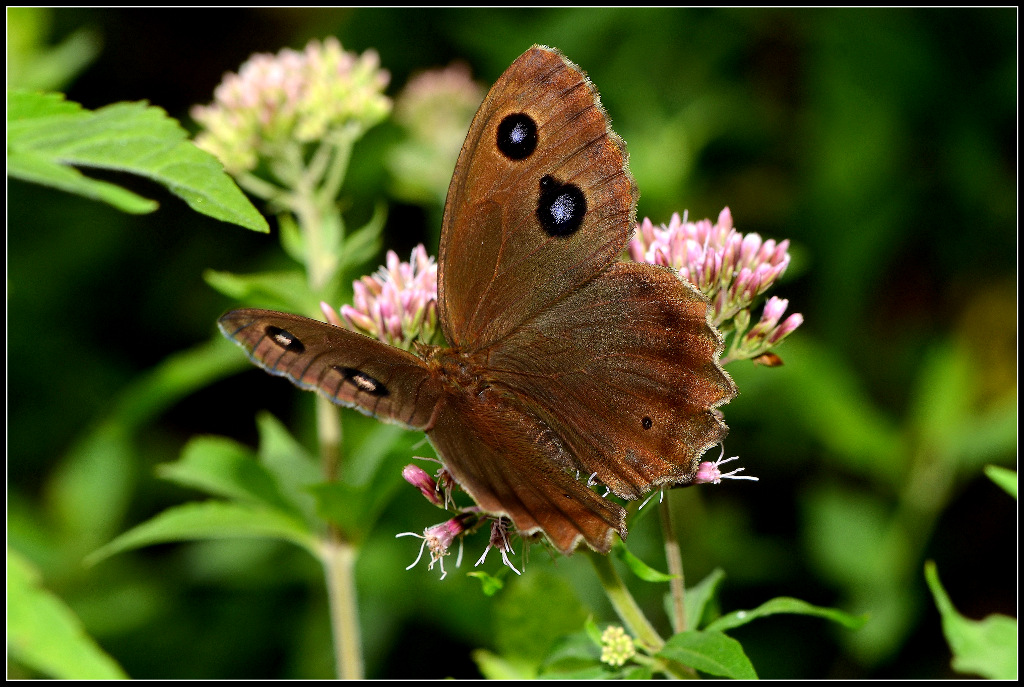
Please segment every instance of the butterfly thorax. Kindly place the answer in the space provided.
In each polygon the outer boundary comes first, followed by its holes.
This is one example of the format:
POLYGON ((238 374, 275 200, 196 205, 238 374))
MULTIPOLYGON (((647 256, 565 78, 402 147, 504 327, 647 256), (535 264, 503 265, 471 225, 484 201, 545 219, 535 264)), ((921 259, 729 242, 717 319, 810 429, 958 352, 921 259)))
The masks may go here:
POLYGON ((479 394, 491 386, 491 381, 485 373, 484 361, 480 353, 468 353, 455 348, 432 347, 428 350, 419 351, 424 357, 428 368, 435 379, 450 393, 467 393, 473 395, 479 394))

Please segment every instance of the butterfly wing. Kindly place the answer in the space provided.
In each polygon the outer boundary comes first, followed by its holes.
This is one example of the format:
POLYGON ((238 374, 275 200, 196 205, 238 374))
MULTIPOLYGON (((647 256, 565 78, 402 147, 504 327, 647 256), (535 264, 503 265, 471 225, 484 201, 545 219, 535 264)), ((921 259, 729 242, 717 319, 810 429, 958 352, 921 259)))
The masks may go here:
POLYGON ((621 253, 632 229, 637 192, 628 168, 624 142, 612 132, 596 91, 584 73, 555 50, 535 46, 518 58, 492 87, 474 119, 461 152, 447 197, 439 254, 439 314, 447 341, 464 350, 477 350, 498 341, 522 323, 595 276, 621 253))
POLYGON ((239 309, 226 314, 217 322, 223 334, 245 349, 251 360, 271 374, 285 377, 301 388, 318 391, 334 403, 353 408, 380 419, 418 429, 429 427, 441 391, 424 363, 414 355, 366 336, 332 325, 296 315, 260 309, 239 309))
POLYGON ((736 396, 735 385, 717 363, 723 339, 708 321, 707 299, 670 270, 639 263, 617 263, 597 277, 519 327, 488 352, 488 367, 495 380, 529 403, 531 410, 558 438, 581 472, 593 474, 619 496, 632 499, 661 484, 686 484, 693 480, 701 454, 724 438, 727 430, 716 407, 736 396))
POLYGON ((609 552, 613 530, 626 537, 625 509, 590 490, 572 471, 573 462, 560 438, 512 395, 495 386, 474 394, 449 395, 440 404, 435 425, 428 435, 451 474, 485 512, 509 517, 521 534, 526 535, 542 531, 561 552, 570 553, 582 539, 596 550, 605 553, 609 552))

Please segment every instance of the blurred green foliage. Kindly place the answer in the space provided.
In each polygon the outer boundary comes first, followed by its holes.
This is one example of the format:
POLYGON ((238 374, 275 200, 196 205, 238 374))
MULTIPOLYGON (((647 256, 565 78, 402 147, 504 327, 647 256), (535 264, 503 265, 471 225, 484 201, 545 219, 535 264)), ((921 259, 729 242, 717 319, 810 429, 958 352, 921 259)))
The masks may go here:
MULTIPOLYGON (((871 616, 855 633, 808 617, 772 616, 734 631, 760 677, 942 677, 954 675, 940 620, 920 570, 933 558, 958 609, 970 619, 1016 612, 1015 504, 981 473, 987 463, 1013 466, 1016 449, 1016 37, 1016 9, 674 10, 621 8, 500 10, 96 10, 8 11, 8 55, 17 46, 20 68, 8 74, 60 72, 25 86, 66 87, 68 98, 92 110, 117 101, 147 99, 186 124, 190 105, 209 102, 215 84, 253 52, 273 52, 333 33, 351 50, 378 49, 396 92, 415 71, 463 59, 487 85, 533 42, 554 45, 588 72, 628 149, 641 194, 639 213, 659 223, 688 208, 691 218, 713 217, 728 204, 739 229, 794 242, 794 264, 776 292, 807 320, 780 350, 784 368, 730 367, 742 394, 724 410, 732 430, 726 449, 761 479, 672 493, 688 578, 695 581, 721 567, 723 609, 754 608, 780 595, 871 616)), ((189 487, 156 478, 156 465, 174 462, 198 434, 229 435, 251 448, 258 446, 256 411, 267 410, 312 446, 313 398, 255 369, 214 331, 217 315, 234 305, 203 284, 204 269, 251 272, 289 267, 274 240, 199 216, 152 183, 112 173, 104 178, 162 201, 159 212, 139 218, 51 189, 10 181, 8 193, 8 542, 99 644, 132 678, 328 677, 333 673, 321 569, 294 544, 243 540, 164 545, 119 554, 87 568, 82 559, 137 523, 198 496, 189 487)), ((480 648, 508 664, 574 630, 560 619, 614 618, 583 556, 554 558, 535 546, 525 573, 490 598, 462 567, 441 582, 422 565, 406 572, 416 546, 393 535, 434 524, 439 514, 412 488, 398 488, 365 542, 357 568, 368 676, 380 678, 477 676, 471 653, 480 648)), ((436 247, 441 209, 388 198, 387 158, 400 134, 388 123, 359 142, 346 183, 351 213, 368 221, 382 200, 389 205, 384 244, 404 257, 418 241, 436 247)), ((359 444, 378 427, 355 412, 344 414, 349 446, 386 445, 397 463, 416 453, 416 437, 359 444)), ((655 517, 630 523, 630 551, 663 570, 655 517)), ((660 584, 630 581, 638 598, 665 629, 660 584)), ((9 676, 33 675, 45 665, 15 662, 9 676)), ((259 436, 275 421, 261 417, 259 436)))

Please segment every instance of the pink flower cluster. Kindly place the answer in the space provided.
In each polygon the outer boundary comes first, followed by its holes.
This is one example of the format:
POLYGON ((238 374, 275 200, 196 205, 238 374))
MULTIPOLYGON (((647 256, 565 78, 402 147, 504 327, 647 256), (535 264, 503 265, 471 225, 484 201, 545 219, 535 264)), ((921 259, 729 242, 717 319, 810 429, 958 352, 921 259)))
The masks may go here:
POLYGON ((391 101, 382 93, 390 77, 380 66, 378 54, 371 50, 359 55, 344 51, 337 38, 329 37, 322 42, 312 40, 303 51, 285 49, 275 54, 255 54, 240 67, 238 73, 228 73, 215 90, 213 104, 193 108, 192 116, 203 128, 195 143, 216 156, 229 172, 236 174, 254 169, 261 155, 273 156, 277 148, 290 142, 311 142, 321 140, 341 128, 362 131, 380 122, 391 112, 391 101))
POLYGON ((328 320, 340 326, 342 321, 348 328, 368 335, 395 346, 409 350, 415 341, 431 343, 438 334, 437 295, 437 264, 421 243, 413 249, 409 263, 400 261, 395 251, 388 251, 385 265, 372 275, 364 277, 353 283, 354 304, 340 307, 341 321, 328 305, 321 304, 328 320))
MULTIPOLYGON (((443 580, 447 573, 444 569, 443 559, 450 554, 450 549, 457 538, 460 546, 455 566, 461 565, 464 536, 473 533, 484 521, 491 520, 491 532, 489 542, 475 566, 483 564, 490 549, 494 548, 499 551, 504 564, 517 574, 521 574, 508 557, 514 553, 509 538, 509 521, 504 517, 481 514, 479 507, 460 508, 455 516, 443 522, 425 529, 422 535, 411 532, 399 533, 396 537, 413 536, 423 540, 418 557, 406 570, 413 568, 422 557, 424 548, 428 548, 432 556, 427 568, 432 570, 435 563, 439 565, 443 580)), ((455 481, 443 466, 435 478, 417 465, 408 465, 403 470, 403 477, 414 486, 433 504, 444 508, 450 500, 450 490, 455 481)))
POLYGON ((647 217, 638 224, 636 234, 628 246, 629 255, 636 261, 671 267, 705 294, 713 307, 712 322, 724 331, 735 331, 736 337, 723 363, 732 360, 758 357, 802 324, 803 315, 793 314, 780 324, 780 320, 788 304, 787 300, 772 297, 766 304, 761 320, 747 332, 750 321, 749 310, 759 296, 769 289, 785 271, 790 262, 789 241, 763 240, 757 233, 743 234, 735 230, 729 208, 724 208, 714 224, 708 218, 694 223, 674 213, 668 225, 655 226, 647 217))

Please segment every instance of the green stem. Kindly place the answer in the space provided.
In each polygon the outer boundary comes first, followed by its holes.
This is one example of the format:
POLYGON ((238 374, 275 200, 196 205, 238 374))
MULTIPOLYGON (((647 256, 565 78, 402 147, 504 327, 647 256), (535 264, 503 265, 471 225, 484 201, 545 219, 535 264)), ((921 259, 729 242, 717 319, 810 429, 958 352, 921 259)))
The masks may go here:
POLYGON ((632 635, 654 651, 660 650, 664 645, 664 641, 648 620, 616 571, 609 556, 600 554, 589 550, 587 552, 605 592, 617 613, 632 635))
POLYGON ((330 154, 330 164, 327 168, 321 186, 321 195, 329 202, 333 202, 340 195, 341 187, 346 175, 351 154, 354 137, 347 132, 342 131, 332 138, 329 150, 330 154))
POLYGON ((247 172, 236 176, 235 178, 239 186, 251 194, 267 201, 273 204, 279 203, 281 198, 287 195, 287 191, 283 188, 272 183, 264 180, 253 174, 247 172))
POLYGON ((685 580, 682 563, 681 550, 675 533, 671 515, 670 498, 666 497, 659 505, 659 510, 664 540, 668 571, 672 578, 669 583, 673 610, 673 629, 674 633, 682 632, 688 629, 688 625, 685 607, 685 580))
MULTIPOLYGON (((664 647, 665 642, 650 623, 615 569, 609 556, 604 555, 588 550, 587 552, 605 592, 623 623, 632 635, 651 653, 656 653, 664 647)), ((690 679, 698 677, 696 671, 675 661, 669 661, 655 656, 657 667, 670 677, 678 679, 690 679)))
MULTIPOLYGON (((286 199, 288 210, 293 213, 303 237, 307 278, 311 290, 317 298, 329 297, 323 290, 333 277, 338 261, 337 237, 341 221, 332 199, 322 199, 317 188, 327 160, 323 155, 315 157, 310 169, 304 166, 301 145, 295 144, 284 149, 279 159, 278 171, 289 183, 292 192, 286 199)), ((361 679, 363 675, 362 651, 354 569, 358 551, 339 528, 330 524, 321 550, 327 588, 337 676, 342 679, 361 679)), ((323 397, 317 396, 317 432, 322 471, 327 482, 335 482, 340 478, 342 469, 342 430, 340 409, 323 397)))
POLYGON ((339 481, 341 474, 342 448, 342 430, 340 408, 324 397, 316 395, 317 425, 320 458, 324 476, 326 481, 330 482, 339 481))
POLYGON ((354 570, 357 552, 354 546, 344 541, 336 528, 332 526, 323 547, 323 562, 327 587, 337 675, 338 679, 363 679, 363 672, 361 637, 358 616, 354 570))

